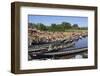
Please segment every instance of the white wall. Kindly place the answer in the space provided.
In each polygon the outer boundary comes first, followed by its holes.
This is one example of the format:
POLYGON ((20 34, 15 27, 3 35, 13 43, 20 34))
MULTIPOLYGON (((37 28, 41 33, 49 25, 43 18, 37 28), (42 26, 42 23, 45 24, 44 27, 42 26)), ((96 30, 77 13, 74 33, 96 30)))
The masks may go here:
MULTIPOLYGON (((11 53, 11 42, 10 38, 11 34, 11 25, 10 20, 11 22, 10 7, 11 9, 10 4, 11 2, 16 1, 16 0, 1 0, 0 5, 0 76, 17 76, 11 73, 10 72, 10 65, 11 55, 10 57, 11 53)), ((24 76, 56 76, 54 75, 59 76, 92 76, 96 75, 94 76, 99 76, 100 70, 99 72, 100 68, 100 60, 99 61, 99 66, 98 70, 89 70, 73 71, 57 72, 50 73, 46 73, 30 74, 24 74, 24 76)), ((68 4, 81 5, 94 6, 98 6, 99 8, 99 13, 98 17, 100 17, 100 0, 17 0, 18 1, 23 1, 27 2, 25 1, 44 3, 51 3, 64 4, 68 4)), ((98 39, 99 46, 100 44, 100 34, 98 39)), ((99 47, 98 53, 100 54, 100 48, 99 47)), ((17 75, 19 76, 23 76, 23 74, 21 75, 17 75)), ((100 27, 98 24, 98 28, 100 28, 100 27)), ((100 29, 99 32, 97 33, 100 33, 100 29)), ((98 19, 99 21, 100 19, 100 18, 98 19)), ((98 23, 99 24, 100 24, 100 22, 98 23)), ((99 56, 100 59, 100 55, 99 56)))

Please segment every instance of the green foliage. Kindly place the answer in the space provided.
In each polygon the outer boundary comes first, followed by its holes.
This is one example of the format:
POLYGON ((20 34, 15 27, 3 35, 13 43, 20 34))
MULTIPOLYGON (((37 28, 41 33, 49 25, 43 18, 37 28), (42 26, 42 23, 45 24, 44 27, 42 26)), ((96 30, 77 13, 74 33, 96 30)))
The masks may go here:
POLYGON ((46 30, 47 30, 45 25, 41 23, 38 23, 37 26, 38 26, 37 29, 45 31, 46 30))
POLYGON ((71 29, 74 30, 74 29, 78 30, 76 29, 81 30, 87 30, 89 28, 85 27, 79 27, 79 25, 77 24, 70 25, 72 24, 67 22, 63 22, 60 24, 56 24, 54 23, 48 26, 49 25, 45 25, 41 23, 36 23, 38 24, 32 23, 28 23, 28 27, 31 28, 35 28, 42 31, 54 31, 52 32, 59 31, 63 31, 61 32, 67 31, 71 29))
POLYGON ((78 28, 79 27, 78 24, 73 24, 73 27, 78 28))
POLYGON ((70 23, 66 22, 62 22, 61 26, 63 26, 64 30, 67 29, 71 29, 72 27, 70 23))

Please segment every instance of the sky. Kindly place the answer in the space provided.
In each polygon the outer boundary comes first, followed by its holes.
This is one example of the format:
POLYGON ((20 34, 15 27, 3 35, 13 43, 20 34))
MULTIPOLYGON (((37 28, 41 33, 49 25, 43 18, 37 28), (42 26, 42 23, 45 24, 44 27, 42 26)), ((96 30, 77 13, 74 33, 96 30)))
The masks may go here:
POLYGON ((83 17, 69 16, 50 16, 46 15, 48 16, 44 15, 29 15, 28 18, 28 22, 31 23, 42 23, 48 26, 50 26, 52 23, 59 24, 63 22, 68 22, 72 24, 73 26, 73 24, 77 24, 81 27, 88 27, 88 17, 83 17))

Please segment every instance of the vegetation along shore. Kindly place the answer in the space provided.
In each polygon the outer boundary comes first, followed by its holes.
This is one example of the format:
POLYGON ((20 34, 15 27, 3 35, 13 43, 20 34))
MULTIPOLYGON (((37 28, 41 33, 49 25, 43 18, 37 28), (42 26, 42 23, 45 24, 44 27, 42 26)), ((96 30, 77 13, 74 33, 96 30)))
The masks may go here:
POLYGON ((71 25, 71 24, 67 22, 63 22, 60 24, 52 24, 49 26, 45 25, 41 23, 36 24, 32 23, 29 23, 28 26, 28 34, 29 46, 33 44, 40 43, 38 44, 42 43, 51 42, 61 40, 67 40, 71 41, 72 40, 76 40, 80 38, 88 35, 88 31, 86 30, 89 28, 85 27, 79 27, 78 24, 75 24, 71 25))

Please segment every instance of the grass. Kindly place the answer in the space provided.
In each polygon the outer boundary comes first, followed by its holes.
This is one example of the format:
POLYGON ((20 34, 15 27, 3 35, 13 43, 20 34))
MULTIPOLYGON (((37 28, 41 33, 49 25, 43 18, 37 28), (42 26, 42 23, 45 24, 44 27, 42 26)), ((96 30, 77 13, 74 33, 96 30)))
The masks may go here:
POLYGON ((64 32, 88 32, 88 30, 84 30, 78 29, 69 29, 64 32))

